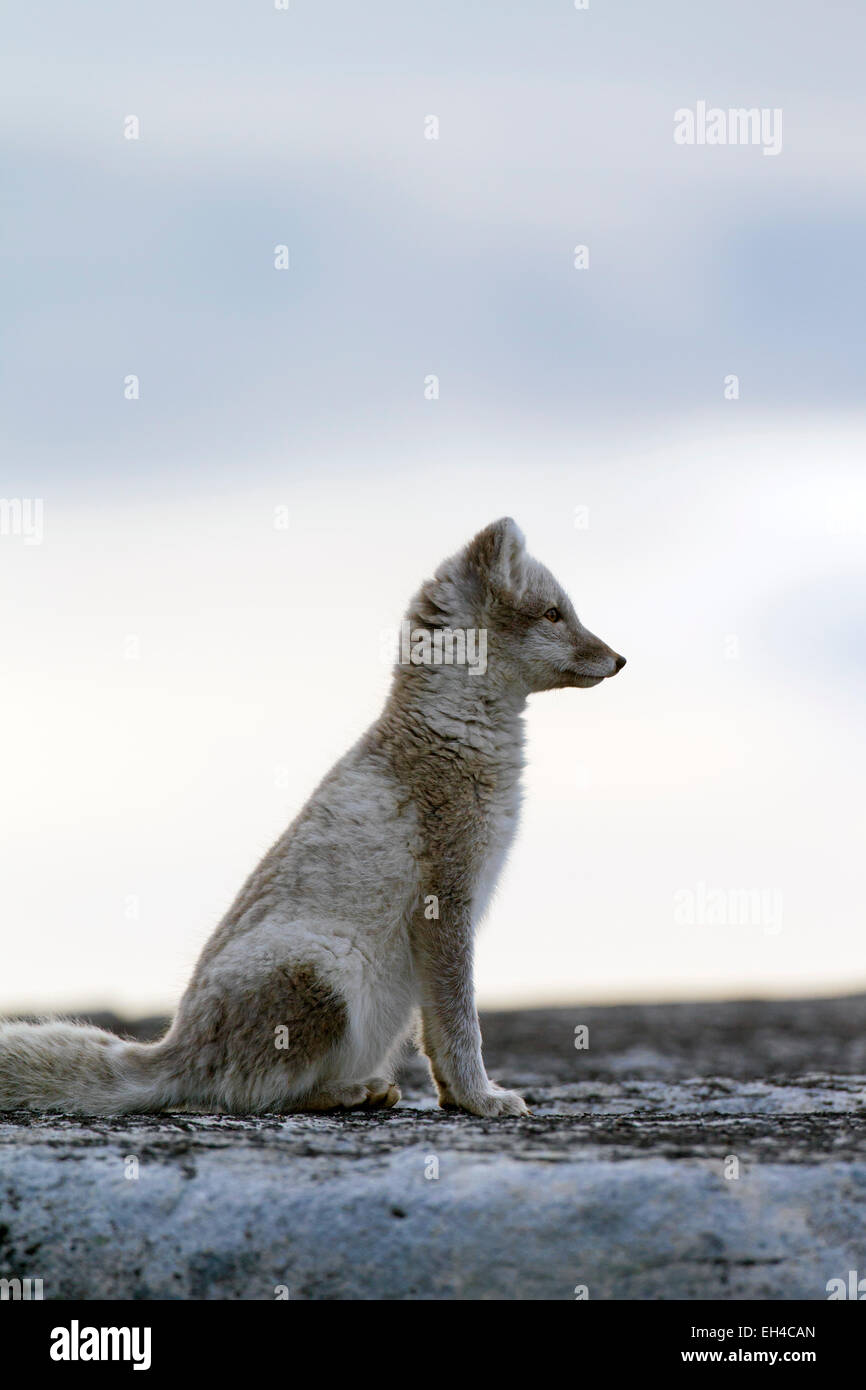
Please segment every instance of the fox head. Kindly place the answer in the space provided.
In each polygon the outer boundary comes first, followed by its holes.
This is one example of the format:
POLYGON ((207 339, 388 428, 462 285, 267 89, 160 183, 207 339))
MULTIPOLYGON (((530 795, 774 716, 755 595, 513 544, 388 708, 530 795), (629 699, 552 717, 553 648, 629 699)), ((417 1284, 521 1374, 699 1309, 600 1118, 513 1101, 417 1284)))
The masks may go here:
POLYGON ((549 570, 526 553, 523 533, 512 519, 506 516, 483 529, 461 551, 444 562, 415 597, 408 620, 432 629, 476 631, 487 635, 487 665, 492 677, 528 693, 568 687, 589 688, 618 673, 627 662, 581 623, 568 596, 549 570))

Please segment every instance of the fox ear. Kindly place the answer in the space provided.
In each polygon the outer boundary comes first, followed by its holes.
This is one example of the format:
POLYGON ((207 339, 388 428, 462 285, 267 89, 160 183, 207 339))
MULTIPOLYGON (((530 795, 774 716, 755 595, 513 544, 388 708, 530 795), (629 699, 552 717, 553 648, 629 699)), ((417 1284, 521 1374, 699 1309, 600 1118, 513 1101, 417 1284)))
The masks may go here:
POLYGON ((467 565, 478 571, 490 588, 519 593, 525 587, 525 565, 526 555, 524 535, 512 518, 506 516, 491 524, 476 535, 466 547, 465 556, 467 565))
POLYGON ((504 518, 483 529, 462 550, 441 564, 432 579, 427 581, 413 600, 411 612, 420 622, 434 626, 456 625, 472 626, 490 591, 517 594, 525 587, 525 552, 523 534, 511 518, 504 518))

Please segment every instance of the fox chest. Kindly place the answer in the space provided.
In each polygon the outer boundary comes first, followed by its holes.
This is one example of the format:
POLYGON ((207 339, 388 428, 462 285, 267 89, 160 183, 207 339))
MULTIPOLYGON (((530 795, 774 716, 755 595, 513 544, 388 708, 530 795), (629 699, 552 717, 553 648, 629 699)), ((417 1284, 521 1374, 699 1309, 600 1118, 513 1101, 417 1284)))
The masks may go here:
POLYGON ((520 788, 516 777, 499 788, 485 809, 476 865, 476 878, 473 895, 473 919, 476 923, 484 916, 518 829, 520 806, 520 788))

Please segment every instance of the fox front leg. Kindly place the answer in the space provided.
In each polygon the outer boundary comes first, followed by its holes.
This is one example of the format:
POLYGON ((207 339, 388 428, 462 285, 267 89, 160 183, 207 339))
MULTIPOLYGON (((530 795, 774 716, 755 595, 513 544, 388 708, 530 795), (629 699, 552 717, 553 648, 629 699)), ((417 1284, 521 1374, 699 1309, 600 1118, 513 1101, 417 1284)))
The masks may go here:
POLYGON ((437 1063, 433 1039, 434 1027, 430 1009, 421 1011, 419 1046, 421 1050, 427 1058, 432 1076, 437 1092, 440 1106, 444 1108, 459 1108, 446 1080, 437 1063))
POLYGON ((428 1057, 441 1104, 459 1107, 481 1117, 518 1116, 530 1113, 519 1094, 495 1086, 487 1076, 482 1057, 480 1028, 474 998, 471 915, 466 907, 458 911, 444 910, 439 921, 425 921, 417 927, 412 940, 413 956, 421 993, 422 1045, 428 1057))

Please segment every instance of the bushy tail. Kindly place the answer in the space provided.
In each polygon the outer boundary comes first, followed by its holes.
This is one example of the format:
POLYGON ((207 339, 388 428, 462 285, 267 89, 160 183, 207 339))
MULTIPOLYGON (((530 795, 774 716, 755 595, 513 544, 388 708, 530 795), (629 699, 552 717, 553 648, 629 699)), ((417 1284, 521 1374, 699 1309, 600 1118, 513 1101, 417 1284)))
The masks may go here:
POLYGON ((167 1081, 159 1076, 165 1069, 159 1043, 148 1045, 127 1041, 94 1026, 54 1021, 34 1024, 17 1022, 0 1023, 0 1110, 24 1108, 98 1114, 162 1109, 173 1101, 167 1081))

